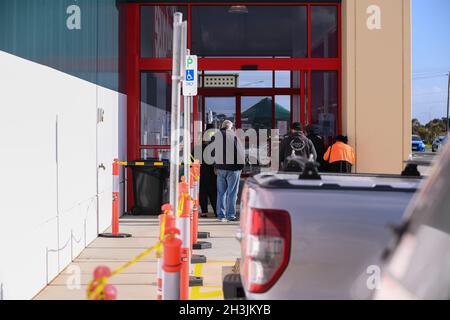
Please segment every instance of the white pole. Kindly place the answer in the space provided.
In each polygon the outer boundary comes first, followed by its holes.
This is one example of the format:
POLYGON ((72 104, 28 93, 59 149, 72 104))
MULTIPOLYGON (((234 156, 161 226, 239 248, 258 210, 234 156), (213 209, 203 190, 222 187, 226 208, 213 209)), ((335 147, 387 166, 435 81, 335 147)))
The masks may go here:
POLYGON ((178 194, 179 172, 179 143, 180 113, 180 105, 181 83, 180 78, 181 64, 180 47, 181 37, 182 17, 182 13, 177 12, 174 14, 173 29, 173 57, 172 80, 172 88, 171 119, 171 143, 170 166, 170 177, 169 181, 170 193, 170 203, 173 207, 175 212, 177 212, 178 204, 178 194))
POLYGON ((163 286, 162 299, 165 300, 180 300, 180 272, 168 272, 164 271, 163 274, 163 286))

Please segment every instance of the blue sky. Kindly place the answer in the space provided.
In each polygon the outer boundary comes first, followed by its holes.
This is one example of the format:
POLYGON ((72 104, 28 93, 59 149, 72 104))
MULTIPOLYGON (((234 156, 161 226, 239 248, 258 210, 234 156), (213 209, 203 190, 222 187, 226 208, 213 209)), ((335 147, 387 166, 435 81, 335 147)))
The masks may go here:
POLYGON ((412 0, 413 48, 413 118, 418 118, 422 123, 426 123, 431 119, 445 117, 446 113, 447 96, 448 78, 443 74, 450 71, 450 0, 412 0))

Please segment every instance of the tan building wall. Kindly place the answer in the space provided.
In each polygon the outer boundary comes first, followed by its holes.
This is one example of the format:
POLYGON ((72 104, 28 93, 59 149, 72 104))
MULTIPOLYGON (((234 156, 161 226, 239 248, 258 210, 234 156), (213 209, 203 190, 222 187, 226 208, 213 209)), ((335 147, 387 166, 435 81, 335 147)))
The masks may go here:
MULTIPOLYGON (((410 0, 342 0, 343 68, 342 77, 343 131, 349 136, 350 144, 355 147, 357 159, 356 171, 360 173, 400 173, 403 168, 403 161, 407 159, 411 151, 411 69, 411 5, 410 0), (375 5, 380 8, 380 28, 371 30, 368 25, 368 19, 377 18, 373 14, 367 12, 369 7, 375 5)), ((378 21, 370 19, 372 23, 378 21)))

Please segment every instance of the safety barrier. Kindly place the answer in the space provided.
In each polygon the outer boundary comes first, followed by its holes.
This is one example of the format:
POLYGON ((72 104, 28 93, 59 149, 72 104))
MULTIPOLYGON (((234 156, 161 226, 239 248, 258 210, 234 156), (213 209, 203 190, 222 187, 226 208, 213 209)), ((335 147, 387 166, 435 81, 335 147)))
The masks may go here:
MULTIPOLYGON (((149 166, 149 164, 144 163, 146 162, 134 161, 127 161, 123 162, 120 162, 120 165, 127 167, 134 166, 149 166)), ((152 162, 151 165, 156 167, 160 167, 164 166, 164 162, 160 161, 154 161, 156 162, 152 162)))
MULTIPOLYGON (((199 186, 200 178, 200 164, 198 160, 194 160, 191 164, 189 184, 183 176, 179 185, 179 196, 178 207, 175 213, 173 207, 169 204, 162 205, 162 213, 159 217, 160 227, 159 241, 155 244, 116 270, 112 271, 106 266, 100 266, 95 269, 92 280, 88 286, 87 297, 91 300, 114 300, 118 297, 116 287, 107 283, 110 278, 120 273, 153 251, 156 251, 157 265, 157 300, 189 300, 189 287, 203 286, 203 278, 190 275, 190 269, 191 263, 199 264, 206 262, 206 257, 202 255, 193 255, 193 249, 201 249, 212 248, 210 243, 198 241, 199 186), (178 222, 179 229, 176 228, 178 222)), ((119 232, 120 193, 119 186, 120 166, 145 166, 145 162, 121 162, 114 158, 113 167, 113 196, 112 219, 112 233, 103 233, 100 237, 117 238, 131 237, 132 235, 119 232)), ((164 166, 163 162, 154 162, 155 166, 164 166)))
POLYGON ((181 269, 181 241, 175 237, 181 232, 175 227, 175 217, 172 213, 172 209, 170 205, 164 205, 162 208, 163 213, 160 217, 160 235, 157 243, 145 250, 135 257, 120 267, 113 271, 104 266, 100 266, 95 269, 93 279, 89 284, 87 288, 87 298, 90 300, 106 300, 108 297, 111 301, 117 297, 117 292, 107 283, 109 279, 119 274, 135 263, 139 261, 152 252, 156 250, 156 259, 164 258, 158 264, 160 267, 157 273, 157 295, 162 296, 162 299, 166 299, 179 298, 179 274, 178 265, 181 269), (178 293, 172 292, 176 286, 178 280, 178 293), (116 292, 116 294, 112 296, 112 292, 116 292), (173 274, 178 272, 178 276, 173 274), (166 290, 166 296, 163 294, 166 290))
MULTIPOLYGON (((145 250, 137 256, 129 261, 125 264, 117 269, 113 271, 105 272, 105 270, 109 270, 109 268, 104 266, 100 266, 95 269, 94 274, 94 278, 88 285, 87 292, 87 296, 88 300, 105 300, 105 292, 108 292, 107 288, 111 288, 111 286, 108 287, 108 280, 112 277, 116 276, 135 263, 139 261, 153 251, 158 251, 162 252, 162 243, 158 241, 158 243, 149 248, 145 250)), ((170 232, 174 232, 173 228, 170 232)), ((117 294, 113 297, 115 298, 117 294)))
POLYGON ((131 234, 125 233, 120 233, 119 230, 120 203, 120 167, 121 163, 118 159, 114 159, 112 166, 113 185, 112 198, 112 233, 103 233, 99 235, 100 237, 111 238, 127 238, 131 237, 131 234))
POLYGON ((99 234, 99 237, 112 238, 127 238, 133 235, 126 233, 120 233, 119 230, 120 206, 121 201, 120 186, 120 167, 144 166, 149 166, 160 167, 164 166, 164 162, 160 161, 156 161, 149 164, 144 162, 136 161, 121 161, 118 159, 114 159, 112 172, 113 180, 112 205, 112 232, 99 234))
POLYGON ((156 250, 157 266, 157 300, 189 300, 189 287, 198 286, 202 286, 203 282, 202 278, 198 276, 190 276, 190 261, 192 258, 192 246, 191 242, 193 230, 191 227, 191 221, 193 209, 193 199, 191 195, 191 190, 197 190, 187 183, 185 177, 182 177, 179 187, 180 192, 179 197, 179 205, 175 216, 173 207, 169 204, 162 205, 162 213, 159 217, 160 226, 158 242, 138 255, 116 270, 112 271, 107 266, 100 266, 95 269, 93 276, 93 280, 89 283, 87 291, 87 298, 90 300, 115 300, 117 297, 117 289, 112 285, 108 284, 109 279, 120 273, 152 252, 156 250), (175 228, 178 221, 179 229, 175 228))
POLYGON ((100 288, 99 287, 103 281, 103 279, 111 277, 112 273, 109 267, 103 266, 98 266, 94 271, 93 275, 94 279, 88 286, 88 295, 94 292, 99 288, 99 294, 89 297, 98 300, 117 300, 117 290, 115 286, 107 284, 104 284, 104 288, 100 288))

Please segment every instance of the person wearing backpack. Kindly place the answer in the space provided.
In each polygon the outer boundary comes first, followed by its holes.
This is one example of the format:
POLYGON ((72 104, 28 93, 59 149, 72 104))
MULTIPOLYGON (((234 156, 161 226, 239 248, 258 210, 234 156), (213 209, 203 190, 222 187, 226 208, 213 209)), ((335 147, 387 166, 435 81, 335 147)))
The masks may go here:
POLYGON ((319 131, 317 125, 310 125, 306 127, 307 137, 307 138, 311 140, 315 148, 317 155, 317 161, 320 165, 319 167, 319 171, 321 171, 325 169, 325 160, 324 162, 323 157, 324 155, 326 150, 323 138, 319 135, 319 131))
MULTIPOLYGON (((312 154, 315 162, 317 159, 317 154, 314 146, 311 140, 306 137, 302 130, 302 127, 300 123, 296 122, 292 126, 291 132, 284 136, 284 137, 280 144, 279 155, 280 153, 280 170, 285 171, 289 166, 289 161, 294 157, 299 157, 308 160, 312 154)), ((303 168, 299 168, 299 172, 303 170, 303 168)))
POLYGON ((323 158, 327 164, 329 172, 338 173, 352 173, 352 167, 355 163, 355 154, 354 150, 348 143, 348 138, 342 135, 338 135, 334 144, 328 148, 323 158))

